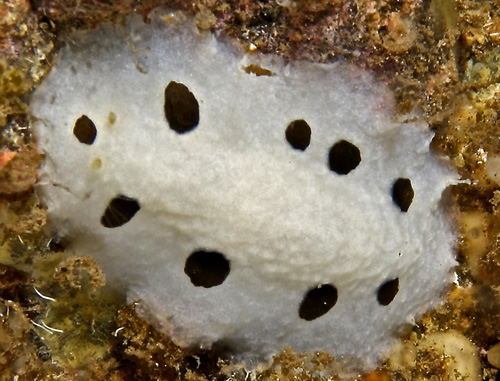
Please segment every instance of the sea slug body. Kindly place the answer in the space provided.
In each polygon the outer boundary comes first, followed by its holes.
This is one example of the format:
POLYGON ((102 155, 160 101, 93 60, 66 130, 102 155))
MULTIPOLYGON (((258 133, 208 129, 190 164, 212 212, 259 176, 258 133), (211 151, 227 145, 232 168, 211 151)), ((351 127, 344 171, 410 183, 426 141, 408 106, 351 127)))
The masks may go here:
POLYGON ((157 325, 182 345, 226 345, 246 359, 262 360, 290 345, 299 350, 325 350, 364 369, 375 365, 406 326, 437 302, 451 278, 453 234, 439 205, 443 189, 456 178, 443 161, 428 151, 432 135, 424 122, 395 119, 392 92, 368 73, 344 63, 324 65, 302 62, 286 65, 276 58, 244 55, 208 34, 199 34, 191 26, 167 27, 159 14, 152 14, 148 25, 137 18, 128 18, 126 27, 105 26, 98 31, 78 32, 61 51, 56 65, 32 97, 31 106, 38 143, 46 158, 39 187, 54 229, 69 240, 71 251, 94 255, 103 268, 110 285, 127 292, 129 300, 141 300, 157 325), (262 67, 263 76, 248 67, 262 67))

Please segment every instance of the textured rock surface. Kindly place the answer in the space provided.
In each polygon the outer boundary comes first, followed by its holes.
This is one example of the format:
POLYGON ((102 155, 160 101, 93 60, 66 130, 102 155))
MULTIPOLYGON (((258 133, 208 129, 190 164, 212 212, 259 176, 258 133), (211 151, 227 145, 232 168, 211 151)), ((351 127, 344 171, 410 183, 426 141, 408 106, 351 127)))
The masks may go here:
MULTIPOLYGON (((453 177, 429 151, 430 133, 422 122, 394 122, 391 92, 362 71, 342 64, 325 66, 301 63, 289 67, 260 57, 241 57, 209 35, 198 36, 190 27, 169 28, 155 17, 151 25, 129 20, 127 30, 106 28, 98 32, 80 32, 61 53, 56 66, 34 95, 31 104, 39 146, 47 156, 40 187, 55 229, 69 239, 75 252, 94 255, 102 266, 110 283, 127 291, 130 299, 141 298, 156 322, 182 344, 207 345, 217 341, 250 358, 264 358, 291 344, 297 350, 326 350, 337 356, 354 357, 369 367, 385 352, 399 330, 433 304, 449 281, 452 264, 451 235, 439 206, 442 191, 453 177), (311 129, 310 143, 299 133, 285 133, 291 122, 304 120, 311 129), (243 70, 253 63, 271 71, 273 75, 254 75, 262 69, 243 70), (302 138, 298 148, 293 136, 302 138)), ((302 121, 289 128, 304 129, 302 121)))

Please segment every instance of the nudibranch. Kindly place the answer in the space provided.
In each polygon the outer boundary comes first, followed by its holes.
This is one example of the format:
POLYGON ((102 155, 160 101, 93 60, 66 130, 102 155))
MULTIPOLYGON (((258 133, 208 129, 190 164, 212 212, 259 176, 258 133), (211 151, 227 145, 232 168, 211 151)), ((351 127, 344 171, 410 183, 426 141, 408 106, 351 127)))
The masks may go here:
POLYGON ((320 64, 301 62, 286 64, 276 58, 241 53, 207 33, 200 33, 191 25, 167 26, 159 10, 151 15, 148 23, 131 16, 123 26, 74 33, 60 52, 56 64, 33 95, 30 103, 38 146, 46 156, 38 187, 54 229, 68 240, 72 252, 93 255, 104 269, 109 285, 126 292, 129 300, 141 300, 152 321, 181 345, 224 345, 245 359, 264 360, 289 345, 300 351, 326 350, 337 358, 366 369, 377 364, 403 329, 437 302, 452 278, 454 235, 440 204, 443 191, 456 177, 443 160, 429 150, 432 133, 420 118, 396 116, 392 91, 367 72, 346 63, 320 64))

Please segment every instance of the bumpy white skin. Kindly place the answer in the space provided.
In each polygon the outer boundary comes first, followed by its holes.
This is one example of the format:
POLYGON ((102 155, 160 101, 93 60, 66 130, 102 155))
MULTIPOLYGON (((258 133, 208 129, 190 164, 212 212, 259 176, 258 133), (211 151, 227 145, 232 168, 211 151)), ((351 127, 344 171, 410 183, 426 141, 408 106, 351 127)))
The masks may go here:
POLYGON ((76 254, 93 254, 104 268, 109 284, 126 290, 129 300, 141 299, 155 321, 183 345, 208 345, 220 341, 248 359, 263 359, 290 345, 297 350, 325 350, 340 358, 354 358, 354 363, 363 368, 373 366, 388 349, 400 330, 435 303, 449 281, 453 264, 452 237, 439 206, 442 191, 454 176, 428 151, 431 134, 422 122, 396 123, 393 119, 393 103, 390 91, 366 73, 343 64, 334 65, 262 63, 262 57, 240 57, 210 35, 198 35, 191 27, 169 28, 153 17, 152 25, 129 19, 126 30, 107 27, 98 32, 81 32, 61 51, 56 65, 32 97, 31 105, 39 147, 47 155, 39 186, 55 229, 69 240, 76 254), (164 89, 171 80, 185 84, 199 101, 200 125, 183 135, 170 129, 164 113, 164 89), (221 285, 209 288, 195 287, 184 271, 186 257, 199 248, 221 252, 230 261, 230 273, 221 285), (309 322, 299 317, 299 307, 308 289, 328 282, 338 289, 338 302, 328 313, 309 322), (337 174, 328 168, 328 153, 332 145, 343 138, 359 147, 362 159, 358 167, 345 176, 337 174), (118 228, 106 228, 99 222, 110 200, 120 194, 137 199, 141 208, 129 222, 118 228), (285 128, 295 119, 304 119, 312 128, 311 145, 304 151, 293 149, 285 138, 285 128), (391 199, 391 187, 397 178, 410 178, 416 196, 406 214, 391 199), (92 145, 81 144, 72 132, 76 120, 85 113, 97 126, 97 137, 92 145), (382 282, 399 277, 399 291, 388 307, 378 304, 377 291, 382 282), (275 73, 272 77, 245 73, 242 67, 260 59, 261 64, 275 73), (100 169, 92 165, 96 158, 102 161, 100 169), (113 124, 108 117, 112 111, 117 117, 113 124))

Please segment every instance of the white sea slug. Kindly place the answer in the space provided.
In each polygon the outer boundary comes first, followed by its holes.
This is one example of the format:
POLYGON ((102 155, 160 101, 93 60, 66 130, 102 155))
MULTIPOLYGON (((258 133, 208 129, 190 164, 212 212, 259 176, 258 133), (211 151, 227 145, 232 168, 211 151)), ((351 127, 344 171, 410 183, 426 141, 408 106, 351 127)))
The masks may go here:
POLYGON ((451 279, 453 236, 439 205, 443 189, 456 177, 428 150, 432 135, 423 121, 395 121, 392 92, 365 72, 343 63, 327 65, 300 63, 285 65, 277 59, 241 55, 209 34, 198 34, 192 26, 167 27, 156 14, 148 25, 132 17, 125 27, 104 26, 100 31, 78 32, 60 52, 57 63, 32 97, 31 106, 39 148, 46 154, 39 187, 54 229, 69 240, 73 252, 94 255, 105 271, 109 284, 127 293, 129 300, 141 299, 154 323, 182 345, 225 345, 245 359, 264 360, 289 345, 299 351, 325 350, 361 369, 372 367, 383 357, 400 332, 436 302, 451 279), (250 65, 265 67, 267 75, 256 76, 250 65))

